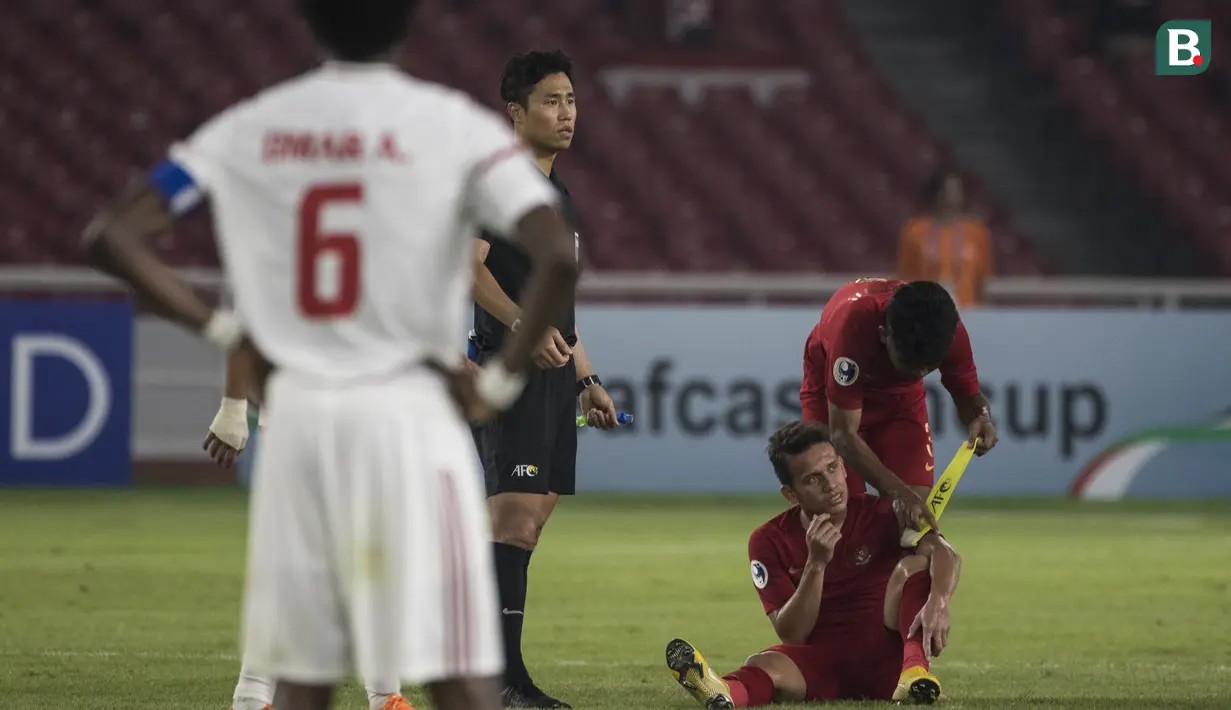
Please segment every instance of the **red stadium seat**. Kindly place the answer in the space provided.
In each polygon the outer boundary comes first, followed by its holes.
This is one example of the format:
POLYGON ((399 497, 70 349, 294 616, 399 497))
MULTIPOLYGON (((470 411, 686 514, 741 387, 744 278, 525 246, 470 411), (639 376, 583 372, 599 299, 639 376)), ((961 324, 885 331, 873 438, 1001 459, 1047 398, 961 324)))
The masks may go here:
MULTIPOLYGON (((1137 175, 1144 194, 1158 199, 1179 229, 1177 239, 1187 230, 1207 255, 1227 273, 1227 219, 1231 212, 1222 209, 1231 194, 1231 146, 1225 113, 1213 99, 1214 70, 1193 79, 1177 81, 1175 77, 1154 77, 1153 56, 1106 56, 1093 43, 1080 41, 1091 31, 1091 3, 1000 1, 1004 16, 1023 33, 1035 67, 1052 72, 1059 97, 1071 107, 1085 132, 1104 147, 1109 161, 1137 175)), ((1211 17, 1227 12, 1226 4, 1201 0, 1162 0, 1157 7, 1162 18, 1211 17)))
MULTIPOLYGON (((694 107, 672 89, 636 89, 618 102, 607 95, 598 76, 605 64, 633 56, 647 44, 605 0, 520 0, 460 3, 425 0, 404 61, 414 73, 473 92, 483 104, 499 108, 497 76, 509 52, 564 45, 578 60, 579 132, 574 150, 559 162, 584 218, 586 263, 597 269, 723 269, 875 271, 892 268, 898 230, 922 184, 947 153, 875 73, 835 0, 733 0, 717 4, 716 45, 725 51, 776 55, 809 72, 810 87, 782 90, 765 106, 741 89, 712 89, 694 107)), ((293 4, 275 0, 218 0, 208 5, 135 0, 83 4, 69 0, 41 0, 10 7, 0 29, 0 126, 17 139, 0 144, 0 157, 9 168, 0 179, 0 207, 9 218, 0 245, 8 261, 80 261, 77 236, 91 214, 131 176, 140 172, 209 116, 260 88, 310 67, 316 55, 303 23, 291 15, 293 4)), ((1058 62, 1073 45, 1075 20, 1045 2, 1024 11, 1019 26, 1049 18, 1051 29, 1033 30, 1039 55, 1058 62)), ((183 265, 214 266, 218 257, 201 215, 155 246, 183 265)), ((1211 147, 1202 180, 1225 179, 1229 150, 1216 113, 1205 112, 1193 136, 1211 147)), ((1005 270, 1031 274, 1040 268, 1021 236, 1007 230, 996 234, 1005 270)), ((1106 130, 1111 108, 1090 106, 1086 122, 1106 130)), ((999 214, 976 182, 971 187, 980 208, 999 214)), ((1160 97, 1169 87, 1145 82, 1132 90, 1160 97)), ((1200 221, 1204 234, 1219 224, 1216 219, 1200 221)), ((1164 114, 1159 122, 1172 127, 1176 114, 1164 114)), ((1079 89, 1089 89, 1093 78, 1078 78, 1079 89)), ((1119 143, 1133 144, 1121 130, 1119 143)))

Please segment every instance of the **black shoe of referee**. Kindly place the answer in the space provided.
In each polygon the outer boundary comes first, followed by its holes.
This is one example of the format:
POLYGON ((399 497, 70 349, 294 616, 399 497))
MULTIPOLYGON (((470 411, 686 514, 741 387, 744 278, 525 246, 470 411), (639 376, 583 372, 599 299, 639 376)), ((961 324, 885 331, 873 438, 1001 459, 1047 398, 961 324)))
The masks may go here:
POLYGON ((550 696, 533 684, 523 686, 507 686, 503 689, 502 698, 504 708, 562 708, 571 710, 571 706, 550 696))

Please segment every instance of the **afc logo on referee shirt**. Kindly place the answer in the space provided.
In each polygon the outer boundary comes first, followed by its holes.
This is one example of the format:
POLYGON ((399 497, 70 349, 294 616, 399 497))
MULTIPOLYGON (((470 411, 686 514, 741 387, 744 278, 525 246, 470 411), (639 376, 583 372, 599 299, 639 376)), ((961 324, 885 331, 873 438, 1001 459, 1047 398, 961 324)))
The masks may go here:
POLYGON ((535 477, 538 473, 538 467, 534 465, 519 465, 514 467, 513 474, 516 477, 535 477))

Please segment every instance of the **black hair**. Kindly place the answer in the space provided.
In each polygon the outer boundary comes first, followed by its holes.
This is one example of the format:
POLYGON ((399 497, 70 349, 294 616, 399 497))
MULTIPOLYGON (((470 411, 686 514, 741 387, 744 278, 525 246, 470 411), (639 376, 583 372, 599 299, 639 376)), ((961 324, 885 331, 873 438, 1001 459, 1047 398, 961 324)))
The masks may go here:
POLYGON ((783 425, 769 437, 767 451, 771 464, 780 483, 785 486, 792 486, 794 482, 789 467, 789 459, 806 451, 815 445, 830 443, 829 436, 823 427, 813 422, 797 420, 783 425))
POLYGON ((956 305, 948 291, 938 283, 930 281, 915 281, 898 286, 886 307, 885 324, 894 347, 900 359, 908 366, 926 368, 938 366, 949 350, 959 321, 956 305))
POLYGON ((926 182, 921 195, 921 202, 924 209, 929 210, 934 209, 947 181, 952 178, 962 180, 962 176, 958 170, 948 167, 942 167, 933 173, 926 182))
POLYGON ((409 24, 418 0, 299 0, 300 10, 318 42, 339 59, 346 61, 368 61, 387 53, 403 41, 409 30, 409 24))
POLYGON ((506 103, 514 103, 526 107, 530 95, 542 79, 561 72, 572 80, 573 65, 572 59, 562 51, 558 49, 549 51, 530 51, 513 56, 506 64, 501 78, 500 97, 506 103))

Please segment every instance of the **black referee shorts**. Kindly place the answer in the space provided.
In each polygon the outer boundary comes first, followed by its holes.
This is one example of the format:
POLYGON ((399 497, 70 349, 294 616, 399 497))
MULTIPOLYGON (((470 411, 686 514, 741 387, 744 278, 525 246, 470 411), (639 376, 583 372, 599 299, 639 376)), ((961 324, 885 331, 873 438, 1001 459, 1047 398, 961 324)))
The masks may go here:
MULTIPOLYGON (((576 418, 576 368, 571 358, 567 365, 549 370, 534 368, 529 372, 526 387, 519 399, 507 410, 473 431, 484 469, 487 495, 508 492, 569 495, 575 494, 577 441, 576 418)), ((496 354, 480 352, 478 361, 481 365, 496 354)))

